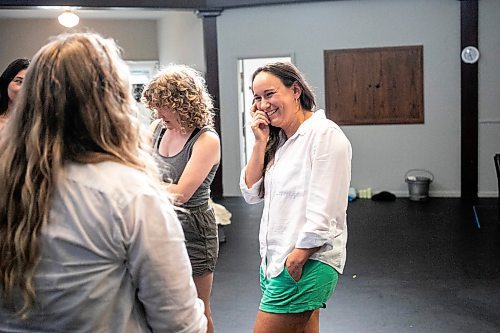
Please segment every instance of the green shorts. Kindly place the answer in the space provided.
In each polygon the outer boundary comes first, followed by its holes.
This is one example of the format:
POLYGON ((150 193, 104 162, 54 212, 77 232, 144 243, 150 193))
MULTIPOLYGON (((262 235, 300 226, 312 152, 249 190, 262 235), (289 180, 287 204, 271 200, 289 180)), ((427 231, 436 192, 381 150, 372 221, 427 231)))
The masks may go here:
POLYGON ((185 208, 187 211, 176 211, 186 239, 186 247, 191 263, 193 276, 201 276, 208 272, 214 272, 218 256, 219 245, 217 225, 213 208, 206 204, 193 208, 185 208))
POLYGON ((286 268, 277 276, 273 278, 266 278, 262 269, 260 271, 260 281, 262 297, 259 309, 266 312, 273 313, 299 313, 326 307, 326 302, 331 296, 336 286, 338 279, 338 272, 330 266, 317 260, 308 260, 304 265, 301 279, 297 282, 291 277, 286 268))

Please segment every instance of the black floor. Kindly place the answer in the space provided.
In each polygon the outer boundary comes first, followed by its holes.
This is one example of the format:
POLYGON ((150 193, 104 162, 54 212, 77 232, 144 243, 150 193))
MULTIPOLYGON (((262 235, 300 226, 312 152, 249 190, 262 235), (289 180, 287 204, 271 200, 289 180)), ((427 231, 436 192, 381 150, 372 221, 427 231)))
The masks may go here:
MULTIPOLYGON (((411 202, 407 199, 398 199, 394 202, 379 202, 363 199, 350 203, 348 211, 348 223, 349 233, 346 268, 326 309, 321 310, 320 321, 320 332, 500 332, 500 229, 497 200, 493 199, 481 199, 475 207, 477 218, 472 207, 463 203, 460 199, 431 198, 428 202, 411 202)), ((215 275, 212 299, 212 311, 217 333, 230 333, 251 332, 260 297, 258 274, 260 260, 258 252, 258 229, 262 205, 248 205, 240 198, 226 198, 220 201, 233 215, 231 224, 224 227, 226 242, 221 244, 219 261, 215 275)))

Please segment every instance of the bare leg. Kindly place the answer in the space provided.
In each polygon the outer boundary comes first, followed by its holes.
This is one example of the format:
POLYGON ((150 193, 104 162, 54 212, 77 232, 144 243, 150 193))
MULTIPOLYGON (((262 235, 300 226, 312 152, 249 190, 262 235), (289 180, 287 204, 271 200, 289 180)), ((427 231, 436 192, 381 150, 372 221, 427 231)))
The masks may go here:
POLYGON ((309 320, 313 311, 308 311, 301 313, 292 313, 282 314, 270 313, 262 311, 259 311, 255 323, 253 333, 300 333, 304 332, 305 327, 309 320))
POLYGON ((214 328, 213 321, 211 316, 210 299, 213 280, 213 273, 210 272, 201 276, 197 276, 193 277, 193 279, 197 289, 198 297, 204 302, 205 310, 205 316, 207 317, 208 323, 207 333, 214 333, 214 328))
POLYGON ((321 310, 317 309, 315 310, 314 310, 307 323, 303 331, 303 333, 319 333, 319 319, 320 311, 321 310))

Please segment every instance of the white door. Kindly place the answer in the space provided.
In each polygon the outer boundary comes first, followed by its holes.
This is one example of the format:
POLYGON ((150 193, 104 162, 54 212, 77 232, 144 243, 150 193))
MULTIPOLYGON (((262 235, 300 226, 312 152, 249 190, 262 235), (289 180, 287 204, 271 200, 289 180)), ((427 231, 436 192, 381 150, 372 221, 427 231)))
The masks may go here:
POLYGON ((159 63, 156 59, 152 61, 128 61, 126 62, 129 68, 130 74, 130 79, 132 87, 133 94, 135 99, 137 103, 138 110, 136 116, 140 120, 141 124, 147 128, 153 120, 151 113, 140 101, 140 97, 145 86, 159 70, 159 63))
POLYGON ((250 58, 239 60, 239 76, 238 80, 240 89, 239 103, 240 121, 240 142, 241 168, 246 164, 251 153, 254 142, 254 137, 250 125, 250 109, 253 99, 253 94, 251 88, 251 79, 255 70, 261 66, 271 62, 275 62, 279 61, 284 62, 292 62, 292 56, 285 56, 284 57, 250 58))

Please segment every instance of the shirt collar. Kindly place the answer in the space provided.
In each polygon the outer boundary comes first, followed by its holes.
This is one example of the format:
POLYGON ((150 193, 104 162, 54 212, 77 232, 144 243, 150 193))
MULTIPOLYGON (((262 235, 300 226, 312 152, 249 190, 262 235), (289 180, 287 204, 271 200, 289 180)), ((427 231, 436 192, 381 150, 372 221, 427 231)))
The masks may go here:
POLYGON ((314 125, 318 120, 327 118, 326 117, 325 112, 323 109, 319 109, 315 111, 314 111, 312 116, 303 123, 300 126, 296 133, 298 135, 303 135, 307 133, 314 125))
MULTIPOLYGON (((314 125, 318 120, 322 119, 326 119, 325 111, 323 109, 319 109, 315 111, 313 111, 313 115, 301 124, 298 129, 290 139, 297 137, 297 136, 306 134, 314 125)), ((279 133, 281 144, 283 144, 283 143, 288 140, 286 138, 283 130, 282 129, 279 133)))

